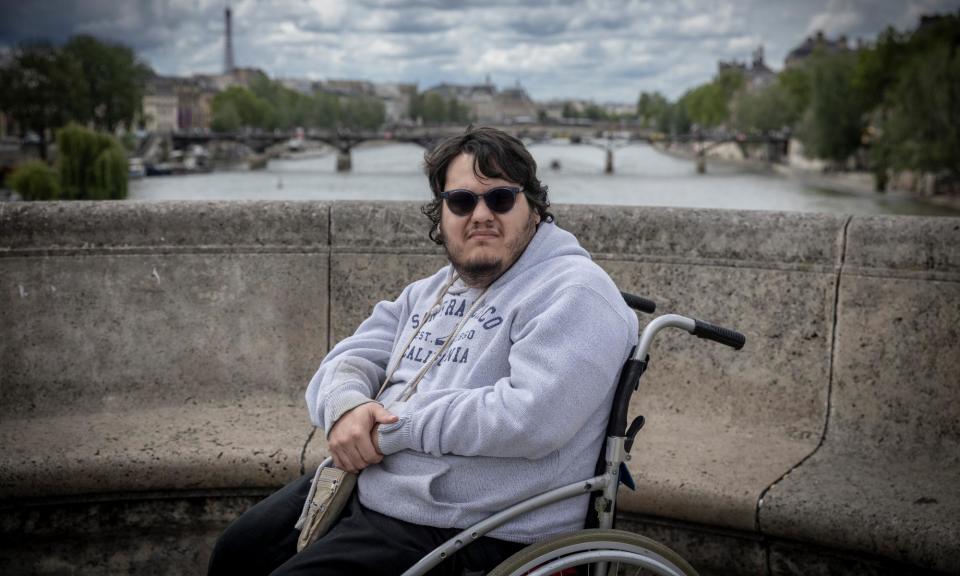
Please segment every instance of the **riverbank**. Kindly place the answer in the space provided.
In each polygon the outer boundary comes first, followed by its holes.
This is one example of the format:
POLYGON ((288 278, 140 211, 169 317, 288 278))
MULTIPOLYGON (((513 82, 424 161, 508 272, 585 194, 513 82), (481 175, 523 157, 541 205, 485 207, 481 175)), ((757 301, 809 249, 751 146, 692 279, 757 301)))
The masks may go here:
MULTIPOLYGON (((877 191, 873 173, 864 171, 827 172, 817 169, 813 169, 771 162, 762 159, 744 158, 735 144, 729 143, 707 151, 707 171, 710 165, 729 167, 751 173, 775 175, 795 181, 805 187, 813 188, 825 191, 867 197, 887 197, 919 202, 960 212, 960 195, 944 195, 920 194, 912 191, 908 188, 895 186, 901 179, 895 179, 891 187, 881 193, 877 191)), ((669 146, 653 145, 656 150, 666 155, 695 162, 697 154, 687 146, 679 144, 669 146)))

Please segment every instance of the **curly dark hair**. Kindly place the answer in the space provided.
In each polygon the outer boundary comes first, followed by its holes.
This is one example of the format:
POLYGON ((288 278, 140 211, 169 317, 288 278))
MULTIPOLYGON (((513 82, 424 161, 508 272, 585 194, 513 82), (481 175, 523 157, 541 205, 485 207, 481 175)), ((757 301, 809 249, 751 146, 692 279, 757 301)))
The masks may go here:
POLYGON ((537 167, 535 160, 520 140, 500 130, 489 127, 468 127, 463 134, 449 138, 425 154, 425 170, 433 195, 432 201, 422 206, 421 211, 431 220, 429 238, 437 244, 444 243, 437 232, 441 216, 442 202, 440 195, 444 190, 447 170, 452 160, 462 153, 472 154, 475 159, 474 170, 478 177, 499 178, 520 184, 524 194, 543 222, 554 222, 554 216, 548 209, 550 205, 547 186, 542 184, 536 175, 537 167))

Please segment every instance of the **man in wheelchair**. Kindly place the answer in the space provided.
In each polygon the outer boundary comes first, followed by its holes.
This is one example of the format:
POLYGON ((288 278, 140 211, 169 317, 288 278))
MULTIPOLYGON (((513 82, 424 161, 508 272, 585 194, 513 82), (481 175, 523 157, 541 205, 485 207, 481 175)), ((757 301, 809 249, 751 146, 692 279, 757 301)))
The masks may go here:
MULTIPOLYGON (((594 263, 572 235, 555 225, 545 187, 537 178, 535 161, 519 140, 492 128, 475 128, 444 142, 426 156, 426 171, 434 199, 422 209, 430 221, 429 238, 444 247, 450 263, 432 275, 406 286, 394 302, 380 302, 353 335, 333 347, 308 385, 306 399, 311 421, 324 430, 335 466, 359 474, 356 491, 330 531, 297 554, 298 522, 313 474, 293 482, 246 511, 218 540, 210 560, 209 574, 399 574, 460 530, 524 499, 594 474, 618 372, 636 341, 637 320, 606 273, 594 263)), ((587 494, 531 511, 503 525, 438 566, 440 573, 486 572, 529 543, 582 528, 588 499, 587 494)))

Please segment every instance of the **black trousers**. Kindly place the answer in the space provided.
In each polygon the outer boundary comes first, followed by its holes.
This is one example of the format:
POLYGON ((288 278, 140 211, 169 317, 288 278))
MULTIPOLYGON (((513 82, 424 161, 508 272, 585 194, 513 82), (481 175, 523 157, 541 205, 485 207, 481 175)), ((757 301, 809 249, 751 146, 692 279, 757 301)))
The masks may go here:
MULTIPOLYGON (((230 525, 215 544, 208 568, 208 576, 247 574, 283 576, 302 575, 320 576, 333 575, 399 575, 436 547, 456 534, 460 530, 429 527, 404 522, 362 507, 355 492, 335 526, 322 538, 298 554, 295 547, 300 533, 294 526, 301 512, 312 478, 311 473, 293 482, 256 504, 230 525)), ((484 537, 464 548, 434 569, 430 575, 456 575, 487 572, 521 548, 522 544, 484 537)))

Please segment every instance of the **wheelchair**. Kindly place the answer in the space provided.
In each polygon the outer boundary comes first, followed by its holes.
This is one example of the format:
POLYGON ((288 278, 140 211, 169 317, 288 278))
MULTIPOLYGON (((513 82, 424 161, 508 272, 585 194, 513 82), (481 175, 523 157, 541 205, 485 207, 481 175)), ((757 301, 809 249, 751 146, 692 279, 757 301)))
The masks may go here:
MULTIPOLYGON (((519 503, 463 530, 434 550, 405 572, 402 576, 421 576, 465 546, 506 522, 525 513, 556 502, 588 493, 593 495, 587 521, 588 528, 532 544, 516 553, 490 572, 488 576, 565 576, 577 574, 615 575, 620 573, 655 574, 659 576, 697 576, 696 570, 678 554, 661 543, 638 534, 613 528, 619 483, 632 487, 633 483, 625 464, 637 434, 644 424, 643 416, 636 417, 628 427, 626 422, 630 399, 649 363, 649 351, 654 337, 665 328, 680 328, 692 335, 717 342, 739 350, 745 343, 745 336, 735 331, 676 314, 657 316, 644 327, 633 353, 623 366, 612 406, 603 448, 599 457, 595 476, 548 491, 519 503)), ((656 311, 654 302, 626 293, 621 293, 630 308, 648 313, 656 311)))

